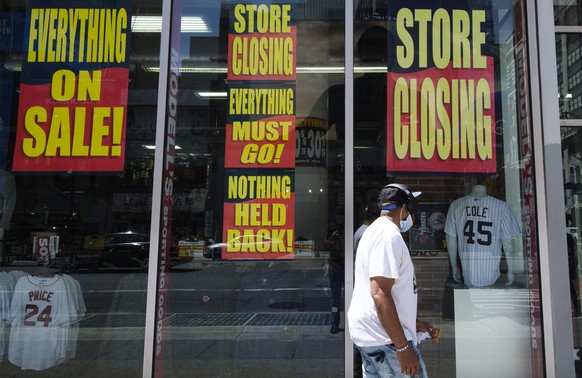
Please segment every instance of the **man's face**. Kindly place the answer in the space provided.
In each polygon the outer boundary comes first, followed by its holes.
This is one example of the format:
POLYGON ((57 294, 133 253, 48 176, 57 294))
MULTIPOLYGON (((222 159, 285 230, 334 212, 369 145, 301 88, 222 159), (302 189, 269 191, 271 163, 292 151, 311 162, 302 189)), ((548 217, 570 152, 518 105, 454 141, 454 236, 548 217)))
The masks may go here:
POLYGON ((405 205, 402 205, 401 218, 401 220, 405 220, 408 216, 409 215, 411 215, 413 221, 413 223, 415 219, 414 214, 411 214, 408 209, 408 205, 407 204, 403 204, 405 205))

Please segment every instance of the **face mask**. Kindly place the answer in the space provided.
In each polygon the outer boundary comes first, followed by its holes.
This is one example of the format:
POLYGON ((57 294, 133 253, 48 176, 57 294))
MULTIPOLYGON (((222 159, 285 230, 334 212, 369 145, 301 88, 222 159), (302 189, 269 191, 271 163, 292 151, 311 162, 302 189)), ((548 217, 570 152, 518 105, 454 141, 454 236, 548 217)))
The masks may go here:
MULTIPOLYGON (((409 214, 405 220, 400 220, 400 232, 403 233, 407 232, 412 227, 413 223, 411 215, 409 214)), ((402 209, 401 212, 402 214, 402 209)))

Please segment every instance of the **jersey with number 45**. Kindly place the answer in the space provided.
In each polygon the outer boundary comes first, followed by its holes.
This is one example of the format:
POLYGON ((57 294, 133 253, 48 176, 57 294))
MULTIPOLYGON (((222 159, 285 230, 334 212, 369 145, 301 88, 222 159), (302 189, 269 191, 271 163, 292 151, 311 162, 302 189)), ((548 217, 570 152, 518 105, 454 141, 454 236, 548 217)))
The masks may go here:
POLYGON ((445 232, 449 235, 457 238, 457 248, 463 271, 464 282, 468 286, 481 287, 493 285, 496 281, 500 274, 499 267, 502 251, 502 241, 513 236, 520 234, 520 229, 506 202, 490 196, 478 197, 467 195, 452 202, 448 211, 445 223, 445 232))
POLYGON ((68 326, 76 317, 76 310, 68 292, 66 283, 62 276, 58 275, 49 278, 26 275, 20 278, 15 287, 11 305, 11 327, 8 358, 14 365, 19 366, 23 369, 43 370, 63 362, 66 358, 64 351, 67 340, 68 326))

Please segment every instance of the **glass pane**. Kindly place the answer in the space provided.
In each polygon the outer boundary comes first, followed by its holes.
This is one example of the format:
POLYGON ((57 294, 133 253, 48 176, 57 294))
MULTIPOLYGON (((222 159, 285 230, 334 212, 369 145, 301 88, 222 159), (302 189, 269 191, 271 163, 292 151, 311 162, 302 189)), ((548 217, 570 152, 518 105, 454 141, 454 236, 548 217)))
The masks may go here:
POLYGON ((564 34, 556 33, 556 40, 557 68, 559 94, 560 116, 561 119, 582 119, 582 34, 564 34))
POLYGON ((115 1, 75 2, 2 1, 0 49, 1 116, 0 135, 0 316, 1 322, 0 355, 5 354, 0 365, 0 376, 34 375, 42 376, 70 376, 73 371, 76 375, 138 377, 142 375, 153 163, 153 153, 144 146, 154 146, 156 92, 158 73, 145 71, 134 62, 159 54, 159 32, 144 33, 133 28, 135 17, 146 15, 160 19, 161 1, 115 1))
POLYGON ((582 17, 580 1, 576 0, 554 0, 554 15, 555 25, 566 26, 576 26, 581 25, 582 17))
MULTIPOLYGON (((574 345, 576 349, 582 344, 581 313, 582 297, 580 281, 580 259, 582 227, 581 197, 582 193, 582 129, 575 127, 561 127, 564 182, 565 184, 564 190, 566 209, 566 216, 569 275, 572 318, 574 333, 574 345)), ((579 374, 582 369, 579 361, 575 359, 576 372, 579 374)))
MULTIPOLYGON (((403 184, 422 193, 415 201, 404 190, 393 188, 396 194, 383 200, 384 216, 377 217, 367 228, 360 240, 356 255, 354 292, 348 315, 352 340, 362 348, 392 343, 397 347, 405 345, 401 335, 388 335, 372 310, 360 310, 374 304, 370 298, 370 275, 395 280, 389 294, 394 298, 407 341, 417 341, 429 376, 444 377, 505 376, 509 373, 524 377, 543 374, 541 346, 537 252, 535 229, 535 198, 531 183, 533 166, 526 64, 524 2, 477 1, 423 3, 422 9, 404 1, 391 1, 383 5, 371 1, 359 3, 354 29, 355 36, 354 131, 356 227, 365 223, 363 212, 378 202, 380 190, 389 183, 403 184), (417 338, 416 316, 441 331, 440 338, 417 338), (409 209, 416 207, 414 225, 400 237, 399 228, 409 209), (376 248, 389 238, 392 247, 376 248), (415 276, 405 267, 413 263, 415 276), (389 263, 395 259, 400 264, 393 266, 389 263), (366 329, 380 330, 371 335, 366 329), (377 266, 391 266, 382 271, 377 266)), ((364 356, 373 349, 361 348, 364 356)))
POLYGON ((261 3, 190 1, 175 10, 182 15, 182 31, 179 38, 180 70, 177 115, 175 160, 172 193, 173 207, 171 217, 171 237, 180 257, 180 264, 163 274, 168 293, 164 297, 163 329, 157 329, 159 352, 156 357, 155 371, 163 370, 166 376, 192 376, 192 372, 202 376, 342 376, 344 363, 343 233, 328 239, 336 230, 343 231, 343 132, 343 113, 328 115, 328 102, 344 99, 338 84, 343 84, 344 2, 334 1, 271 2, 261 3), (205 31, 189 32, 184 29, 186 19, 204 19, 205 31))

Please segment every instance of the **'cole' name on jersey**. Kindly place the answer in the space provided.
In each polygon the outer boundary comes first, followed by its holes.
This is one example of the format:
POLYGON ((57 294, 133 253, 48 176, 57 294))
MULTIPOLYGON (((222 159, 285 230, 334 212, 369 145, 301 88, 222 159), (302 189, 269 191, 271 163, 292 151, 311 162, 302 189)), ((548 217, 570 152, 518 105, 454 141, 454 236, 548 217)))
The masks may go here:
POLYGON ((28 292, 29 300, 30 301, 41 301, 50 302, 52 297, 54 293, 50 291, 40 290, 33 290, 28 292))
POLYGON ((489 211, 488 207, 483 207, 481 210, 480 206, 466 206, 465 208, 467 217, 468 216, 475 216, 485 218, 487 217, 488 209, 489 211))

